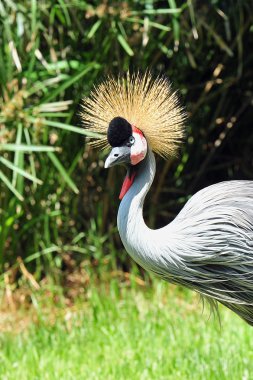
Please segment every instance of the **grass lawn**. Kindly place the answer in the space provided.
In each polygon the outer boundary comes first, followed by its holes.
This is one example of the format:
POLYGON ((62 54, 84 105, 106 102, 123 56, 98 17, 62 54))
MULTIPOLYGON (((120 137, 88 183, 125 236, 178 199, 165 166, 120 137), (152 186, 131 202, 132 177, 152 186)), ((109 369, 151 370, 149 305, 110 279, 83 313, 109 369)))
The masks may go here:
MULTIPOLYGON (((15 321, 10 324, 12 331, 1 331, 0 336, 0 380, 56 379, 67 380, 97 379, 102 380, 119 379, 169 379, 174 380, 195 379, 218 379, 241 380, 253 379, 253 329, 229 311, 221 308, 221 327, 217 318, 208 318, 208 306, 202 314, 202 305, 192 292, 184 292, 159 280, 150 291, 137 288, 118 290, 117 286, 112 286, 110 290, 91 288, 87 302, 78 302, 69 309, 53 306, 41 309, 37 303, 37 322, 32 322, 22 331, 16 331, 15 321)), ((25 321, 31 311, 21 312, 25 321)), ((1 313, 2 318, 7 315, 1 313)))

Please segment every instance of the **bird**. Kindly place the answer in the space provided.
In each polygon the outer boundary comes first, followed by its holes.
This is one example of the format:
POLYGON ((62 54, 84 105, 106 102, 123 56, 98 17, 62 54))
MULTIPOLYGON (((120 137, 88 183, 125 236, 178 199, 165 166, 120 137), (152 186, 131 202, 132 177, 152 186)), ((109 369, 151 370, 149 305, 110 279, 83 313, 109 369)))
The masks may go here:
POLYGON ((127 171, 119 197, 121 201, 118 209, 117 222, 118 229, 123 245, 130 256, 144 269, 171 283, 182 285, 198 293, 216 306, 221 303, 234 312, 250 325, 253 325, 253 180, 233 180, 216 183, 200 190, 192 196, 174 219, 167 225, 158 229, 150 229, 144 221, 143 212, 145 198, 152 184, 156 171, 155 153, 166 159, 177 156, 178 149, 185 139, 186 127, 186 113, 180 103, 178 93, 172 90, 171 84, 165 75, 154 76, 150 71, 121 74, 115 77, 109 76, 93 87, 89 95, 83 99, 81 115, 84 128, 99 134, 100 138, 89 141, 93 146, 111 149, 103 167, 107 168, 117 165, 124 165, 127 171))

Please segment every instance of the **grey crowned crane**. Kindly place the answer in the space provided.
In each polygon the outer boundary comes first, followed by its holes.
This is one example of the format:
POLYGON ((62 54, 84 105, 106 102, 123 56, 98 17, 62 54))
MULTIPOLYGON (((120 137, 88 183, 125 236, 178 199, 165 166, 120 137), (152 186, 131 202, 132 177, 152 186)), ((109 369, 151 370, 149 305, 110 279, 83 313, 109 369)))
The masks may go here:
POLYGON ((185 115, 179 104, 177 96, 171 89, 169 82, 163 77, 153 78, 149 72, 143 75, 138 74, 115 77, 110 77, 92 90, 90 97, 84 99, 82 116, 85 127, 94 132, 100 133, 103 137, 92 144, 104 147, 109 145, 113 148, 105 162, 105 168, 118 164, 124 164, 127 168, 127 172, 120 195, 121 201, 118 212, 117 223, 120 235, 125 248, 130 255, 138 264, 167 281, 185 286, 197 292, 212 301, 218 301, 236 313, 248 323, 253 325, 253 181, 228 181, 215 184, 205 188, 193 195, 173 221, 164 227, 156 230, 151 229, 144 223, 143 210, 144 201, 154 179, 156 168, 154 153, 161 155, 165 159, 176 154, 176 150, 183 138, 185 115))

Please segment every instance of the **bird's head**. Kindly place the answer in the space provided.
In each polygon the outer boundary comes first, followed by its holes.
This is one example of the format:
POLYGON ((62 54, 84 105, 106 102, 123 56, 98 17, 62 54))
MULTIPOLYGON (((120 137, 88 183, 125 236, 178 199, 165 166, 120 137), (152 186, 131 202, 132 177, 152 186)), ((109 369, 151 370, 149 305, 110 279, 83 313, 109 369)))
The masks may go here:
POLYGON ((136 127, 132 125, 125 119, 121 117, 115 117, 109 124, 107 135, 108 141, 112 148, 110 153, 105 162, 105 169, 118 164, 126 164, 128 169, 126 177, 123 184, 120 194, 119 199, 122 199, 131 186, 134 180, 136 174, 135 165, 136 165, 145 158, 147 151, 147 142, 142 132, 136 127))
POLYGON ((148 147, 161 156, 167 158, 175 155, 177 148, 183 137, 185 114, 179 104, 177 94, 171 90, 170 84, 166 77, 161 76, 154 79, 149 71, 142 75, 138 73, 131 75, 127 72, 126 76, 121 76, 117 78, 109 78, 93 89, 89 97, 85 98, 83 102, 83 112, 81 115, 84 126, 91 132, 100 134, 99 140, 91 141, 93 146, 111 147, 111 151, 105 162, 105 169, 118 164, 125 164, 128 168, 128 172, 124 182, 120 195, 121 200, 133 183, 136 172, 135 168, 145 158, 148 147))

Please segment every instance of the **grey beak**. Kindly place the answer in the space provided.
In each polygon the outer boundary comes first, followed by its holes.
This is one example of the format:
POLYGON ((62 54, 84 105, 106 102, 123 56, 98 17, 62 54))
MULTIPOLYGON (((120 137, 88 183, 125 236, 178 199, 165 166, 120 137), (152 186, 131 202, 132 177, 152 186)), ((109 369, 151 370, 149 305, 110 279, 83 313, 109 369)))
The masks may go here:
POLYGON ((124 146, 120 146, 122 147, 113 147, 111 151, 105 162, 104 167, 107 168, 111 167, 118 164, 129 163, 131 163, 130 152, 130 147, 124 146))

